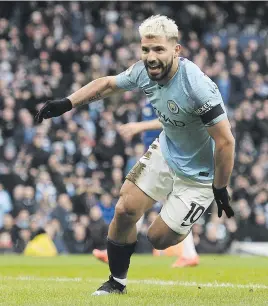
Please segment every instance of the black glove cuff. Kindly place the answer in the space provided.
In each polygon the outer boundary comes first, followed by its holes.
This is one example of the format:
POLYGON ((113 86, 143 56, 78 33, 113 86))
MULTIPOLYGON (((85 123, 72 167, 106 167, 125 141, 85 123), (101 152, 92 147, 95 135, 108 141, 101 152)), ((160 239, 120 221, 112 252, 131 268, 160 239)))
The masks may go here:
POLYGON ((73 108, 73 106, 71 102, 68 98, 64 98, 63 101, 64 102, 66 106, 66 110, 69 111, 73 108))
POLYGON ((212 187, 214 194, 220 194, 225 191, 227 190, 227 186, 223 187, 219 189, 215 188, 213 184, 212 187))

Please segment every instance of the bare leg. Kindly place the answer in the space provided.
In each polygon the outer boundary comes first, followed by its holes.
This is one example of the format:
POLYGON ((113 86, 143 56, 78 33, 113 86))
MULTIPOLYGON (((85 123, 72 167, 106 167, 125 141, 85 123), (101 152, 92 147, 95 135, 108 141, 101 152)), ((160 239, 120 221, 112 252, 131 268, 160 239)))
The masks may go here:
POLYGON ((171 246, 175 245, 184 240, 187 236, 187 234, 179 234, 173 231, 163 220, 160 215, 159 215, 154 222, 153 222, 148 231, 148 238, 149 240, 152 244, 154 248, 159 250, 163 250, 171 246))
POLYGON ((135 184, 130 181, 126 180, 120 192, 120 198, 116 206, 114 217, 109 227, 107 247, 109 266, 113 279, 125 286, 127 273, 129 267, 131 255, 132 255, 135 249, 137 237, 136 223, 141 217, 145 211, 152 207, 155 201, 138 188, 135 184))
POLYGON ((120 198, 116 206, 115 213, 114 217, 109 227, 108 238, 113 241, 120 244, 133 243, 136 241, 137 237, 136 223, 146 211, 152 207, 155 202, 153 199, 148 196, 133 183, 127 180, 126 180, 121 190, 120 194, 120 198))

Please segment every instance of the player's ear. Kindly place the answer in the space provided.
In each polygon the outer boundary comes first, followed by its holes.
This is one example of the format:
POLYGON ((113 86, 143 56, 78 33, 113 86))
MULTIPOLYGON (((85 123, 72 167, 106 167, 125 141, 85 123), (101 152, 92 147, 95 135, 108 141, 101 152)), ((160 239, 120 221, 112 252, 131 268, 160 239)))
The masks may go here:
POLYGON ((181 45, 180 44, 176 44, 175 48, 174 57, 174 58, 179 57, 181 50, 181 45))

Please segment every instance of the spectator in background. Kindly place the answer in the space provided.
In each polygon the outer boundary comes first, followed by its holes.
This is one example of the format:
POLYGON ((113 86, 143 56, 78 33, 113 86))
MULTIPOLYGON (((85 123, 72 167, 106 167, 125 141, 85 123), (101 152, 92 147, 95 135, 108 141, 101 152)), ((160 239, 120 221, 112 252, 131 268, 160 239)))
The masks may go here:
POLYGON ((11 212, 13 208, 13 207, 10 195, 4 188, 3 184, 0 183, 0 229, 3 225, 4 219, 5 214, 11 212))
POLYGON ((38 205, 35 199, 35 192, 33 187, 29 186, 25 186, 24 189, 24 196, 22 202, 22 209, 24 209, 28 210, 29 214, 32 215, 37 212, 38 208, 38 205))
POLYGON ((228 71, 224 70, 223 70, 218 77, 216 82, 217 84, 223 99, 225 105, 228 106, 229 101, 230 97, 231 87, 231 80, 230 80, 228 71))
POLYGON ((251 230, 252 226, 252 222, 250 217, 251 215, 251 209, 246 199, 241 198, 236 202, 237 212, 239 216, 238 225, 238 229, 235 235, 236 240, 241 241, 250 241, 251 239, 252 234, 251 230))
POLYGON ((51 218, 54 219, 58 220, 63 231, 68 230, 72 228, 73 219, 76 216, 73 216, 72 211, 73 210, 72 203, 68 195, 66 194, 60 194, 58 197, 57 201, 57 205, 50 215, 51 218))
POLYGON ((31 232, 29 228, 30 224, 30 216, 28 211, 24 209, 19 212, 15 220, 15 224, 13 228, 12 235, 12 240, 15 248, 15 252, 22 253, 27 244, 31 237, 31 232))
POLYGON ((0 253, 9 253, 13 252, 13 245, 11 235, 7 232, 1 232, 0 235, 0 253))
POLYGON ((13 199, 13 207, 12 214, 15 218, 17 216, 20 211, 21 209, 22 211, 23 206, 24 188, 24 186, 22 185, 16 185, 14 189, 13 190, 13 195, 12 193, 13 199))
POLYGON ((102 217, 102 212, 99 206, 96 205, 91 208, 90 213, 90 217, 89 230, 93 243, 92 247, 94 248, 92 249, 105 250, 106 248, 107 237, 108 231, 108 225, 107 225, 102 217))
POLYGON ((115 202, 112 197, 107 191, 106 193, 102 194, 100 198, 98 205, 102 213, 103 217, 104 220, 106 224, 110 224, 111 220, 113 219, 115 207, 115 202))
POLYGON ((33 118, 30 113, 27 109, 21 109, 18 115, 20 123, 20 129, 17 129, 15 137, 17 146, 21 146, 21 145, 25 144, 27 145, 32 143, 33 138, 35 134, 35 128, 33 125, 33 118))
POLYGON ((68 253, 68 251, 66 245, 64 241, 63 232, 61 228, 61 226, 58 220, 56 219, 52 219, 45 224, 45 228, 44 226, 46 232, 52 240, 56 247, 58 253, 60 254, 64 254, 68 253))
POLYGON ((56 189, 51 180, 51 178, 48 172, 44 171, 41 171, 39 174, 38 178, 37 176, 36 187, 36 200, 39 201, 44 197, 44 194, 48 194, 47 195, 51 204, 49 205, 54 206, 55 206, 57 193, 56 189))
POLYGON ((0 229, 0 253, 6 253, 13 252, 14 250, 14 245, 12 239, 12 233, 14 224, 14 220, 12 216, 9 214, 5 214, 3 220, 3 224, 1 228, 0 229))
POLYGON ((12 234, 12 232, 14 224, 14 220, 11 214, 5 214, 3 218, 3 223, 1 229, 0 227, 0 232, 9 232, 7 233, 12 234))
POLYGON ((2 157, 0 161, 0 173, 4 174, 8 174, 12 173, 13 167, 16 160, 16 156, 17 150, 13 142, 7 142, 5 147, 3 149, 3 153, 2 157))
POLYGON ((70 253, 77 254, 83 254, 90 253, 92 250, 92 240, 88 233, 86 228, 83 224, 79 223, 74 223, 71 237, 68 239, 67 246, 70 253))
POLYGON ((84 17, 82 13, 80 8, 80 4, 76 2, 72 2, 74 3, 70 3, 71 19, 71 30, 72 40, 75 44, 79 44, 82 41, 83 37, 83 31, 80 30, 84 28, 84 17))
POLYGON ((31 231, 28 229, 20 229, 17 234, 16 242, 14 247, 14 251, 17 253, 23 253, 24 250, 31 238, 31 231))
POLYGON ((215 213, 210 220, 212 221, 206 224, 205 231, 200 237, 199 243, 195 246, 198 253, 207 253, 209 254, 214 252, 219 253, 223 253, 227 251, 230 246, 232 241, 234 240, 234 236, 237 229, 236 223, 234 219, 229 220, 225 219, 225 223, 221 223, 224 221, 220 221, 215 213))

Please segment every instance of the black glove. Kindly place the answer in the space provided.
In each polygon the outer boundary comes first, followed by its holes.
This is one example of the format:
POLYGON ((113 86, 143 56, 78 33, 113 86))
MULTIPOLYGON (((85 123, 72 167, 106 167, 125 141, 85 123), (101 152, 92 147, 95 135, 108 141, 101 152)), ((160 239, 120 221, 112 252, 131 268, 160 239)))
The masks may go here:
POLYGON ((36 123, 40 123, 44 120, 43 119, 53 118, 51 117, 57 117, 68 111, 69 111, 72 109, 72 105, 71 101, 67 98, 62 98, 64 99, 47 101, 45 104, 36 115, 35 117, 35 121, 36 123))
POLYGON ((216 202, 218 207, 218 215, 219 219, 222 215, 222 213, 224 210, 228 218, 234 216, 234 212, 231 206, 230 205, 230 197, 229 195, 226 187, 220 188, 222 189, 217 189, 213 186, 212 186, 215 199, 216 202))

